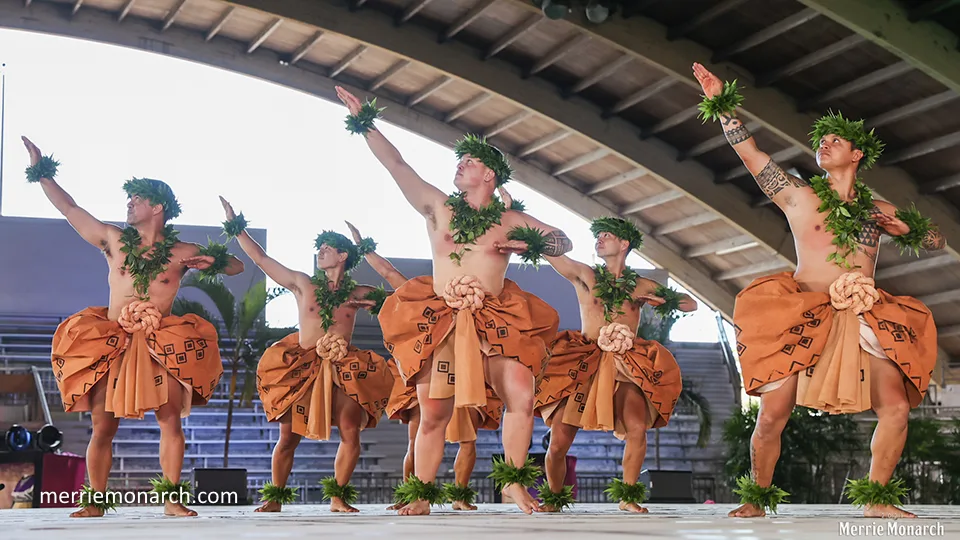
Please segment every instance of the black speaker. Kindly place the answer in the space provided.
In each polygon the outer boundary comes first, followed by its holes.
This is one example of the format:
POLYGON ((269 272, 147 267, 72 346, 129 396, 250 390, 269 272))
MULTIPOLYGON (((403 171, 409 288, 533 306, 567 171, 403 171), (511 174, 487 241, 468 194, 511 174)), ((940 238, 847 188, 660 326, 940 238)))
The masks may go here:
POLYGON ((654 503, 696 503, 693 493, 692 484, 693 473, 689 471, 669 471, 644 469, 640 475, 639 482, 647 484, 650 489, 650 496, 647 502, 654 503))
POLYGON ((196 468, 193 470, 194 488, 193 503, 199 505, 214 505, 218 506, 233 505, 248 505, 247 484, 247 470, 239 468, 196 468))

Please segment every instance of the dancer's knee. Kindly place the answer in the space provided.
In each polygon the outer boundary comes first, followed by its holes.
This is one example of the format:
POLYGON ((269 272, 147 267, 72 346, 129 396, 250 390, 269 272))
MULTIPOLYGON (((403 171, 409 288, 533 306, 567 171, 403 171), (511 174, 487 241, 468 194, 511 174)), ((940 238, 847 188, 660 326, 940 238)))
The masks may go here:
POLYGON ((452 415, 452 399, 427 399, 420 401, 420 429, 424 432, 434 432, 438 430, 445 430, 449 422, 452 415))

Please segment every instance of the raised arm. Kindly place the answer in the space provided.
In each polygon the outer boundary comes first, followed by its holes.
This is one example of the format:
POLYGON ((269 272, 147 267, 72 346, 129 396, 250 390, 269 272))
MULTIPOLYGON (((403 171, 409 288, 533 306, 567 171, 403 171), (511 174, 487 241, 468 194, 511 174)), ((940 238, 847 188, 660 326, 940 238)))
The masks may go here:
MULTIPOLYGON (((377 129, 372 129, 364 134, 367 143, 374 155, 393 177, 407 201, 422 215, 426 217, 434 215, 437 208, 441 206, 447 198, 443 192, 423 180, 405 161, 397 149, 377 129)), ((358 115, 362 107, 361 101, 340 86, 336 87, 338 96, 348 108, 351 115, 358 115)))
MULTIPOLYGON (((375 252, 365 253, 365 259, 370 265, 392 288, 396 289, 406 282, 407 278, 401 273, 387 260, 375 252)), ((357 228, 349 222, 346 223, 352 234, 355 243, 359 244, 362 239, 361 235, 357 228)))
MULTIPOLYGON (((782 209, 795 205, 795 197, 801 189, 807 188, 808 184, 805 180, 789 174, 766 153, 759 149, 753 136, 734 111, 721 112, 719 118, 723 132, 728 142, 741 159, 744 165, 755 179, 763 193, 782 209)), ((724 86, 720 79, 698 63, 693 66, 694 74, 703 89, 705 98, 711 99, 721 94, 724 86)))
MULTIPOLYGON (((102 222, 77 205, 74 199, 51 178, 42 177, 38 180, 45 194, 50 201, 84 240, 102 250, 108 246, 108 241, 111 231, 120 232, 117 227, 102 222)), ((31 167, 37 164, 41 159, 42 155, 38 147, 26 137, 21 137, 30 156, 31 167)))
MULTIPOLYGON (((300 283, 310 279, 305 273, 292 270, 286 267, 267 255, 263 249, 244 229, 236 238, 241 248, 263 272, 279 285, 292 291, 298 291, 300 283)), ((224 198, 220 197, 227 219, 232 221, 236 216, 232 206, 224 198)))

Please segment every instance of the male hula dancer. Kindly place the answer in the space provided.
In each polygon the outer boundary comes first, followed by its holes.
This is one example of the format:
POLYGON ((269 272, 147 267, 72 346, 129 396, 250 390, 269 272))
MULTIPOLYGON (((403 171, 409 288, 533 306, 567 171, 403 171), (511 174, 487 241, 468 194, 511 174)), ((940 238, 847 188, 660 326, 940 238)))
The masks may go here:
MULTIPOLYGON (((469 417, 469 421, 452 422, 447 426, 446 441, 460 443, 454 465, 455 481, 444 485, 444 494, 447 501, 451 502, 454 510, 476 510, 474 503, 476 492, 468 485, 476 463, 476 441, 478 429, 498 430, 503 413, 502 401, 487 388, 487 405, 481 407, 461 409, 469 417)), ((420 422, 420 412, 415 387, 405 385, 395 360, 387 362, 394 376, 394 386, 386 410, 388 418, 408 425, 408 449, 403 461, 403 479, 408 479, 414 472, 415 441, 420 422)), ((395 290, 409 280, 387 260, 372 250, 365 255, 366 262, 395 290)), ((361 236, 356 227, 347 222, 355 242, 361 242, 361 236)), ((388 510, 398 510, 407 504, 398 499, 388 510)))
POLYGON ((28 181, 39 183, 50 201, 84 240, 101 249, 108 263, 109 307, 90 307, 64 320, 56 330, 52 345, 52 364, 66 412, 91 412, 92 434, 85 454, 89 480, 74 517, 100 517, 117 502, 106 491, 112 460, 112 442, 122 418, 142 419, 146 411, 154 411, 161 432, 159 455, 163 478, 153 481, 154 491, 163 497, 166 515, 193 516, 197 513, 180 504, 189 493, 189 482, 180 482, 185 445, 180 419, 189 415, 191 406, 207 404, 223 372, 215 326, 195 315, 173 316, 170 311, 183 277, 189 268, 199 269, 203 278, 213 278, 220 273, 235 275, 243 271, 243 263, 229 254, 221 243, 206 247, 178 241, 178 232, 167 222, 180 214, 181 208, 169 185, 157 180, 135 179, 126 182, 123 187, 129 197, 125 229, 102 222, 80 207, 54 180, 59 163, 42 153, 28 138, 22 137, 32 164, 26 171, 28 181))
POLYGON ((325 499, 331 499, 331 512, 358 512, 352 505, 359 495, 350 481, 360 455, 360 431, 378 424, 388 400, 394 379, 383 358, 370 351, 360 350, 350 345, 357 310, 363 306, 376 314, 385 296, 384 290, 357 284, 350 275, 365 253, 375 248, 374 240, 367 238, 355 245, 341 234, 326 230, 316 238, 316 270, 313 276, 289 269, 267 255, 261 246, 244 230, 247 224, 243 214, 236 215, 230 204, 221 197, 227 219, 223 227, 228 237, 235 237, 243 250, 270 278, 293 293, 297 301, 300 329, 269 347, 260 360, 257 372, 257 387, 268 420, 280 422, 280 437, 275 447, 272 460, 272 481, 260 490, 264 502, 257 512, 279 512, 283 504, 294 502, 296 489, 285 486, 293 466, 294 453, 302 437, 319 440, 330 440, 332 425, 338 428, 340 442, 334 465, 335 475, 322 480, 325 499))
POLYGON ((625 443, 623 458, 623 480, 614 479, 607 492, 623 511, 646 513, 647 509, 640 506, 646 498, 645 485, 637 482, 645 455, 647 430, 667 425, 682 388, 680 369, 674 357, 662 344, 637 337, 642 305, 646 302, 660 310, 696 311, 698 303, 686 294, 680 294, 641 276, 625 265, 628 254, 642 245, 642 233, 631 223, 620 218, 605 217, 593 220, 591 230, 596 239, 595 250, 605 263, 591 267, 564 256, 547 258, 551 265, 574 285, 581 310, 582 331, 562 331, 552 343, 552 356, 537 394, 536 409, 551 429, 550 443, 545 462, 548 484, 540 487, 543 511, 556 512, 573 503, 571 486, 562 485, 566 474, 566 456, 579 429, 611 431, 625 443))
POLYGON ((456 155, 460 160, 453 184, 461 191, 450 197, 421 179, 386 138, 373 125, 380 112, 373 103, 361 104, 357 98, 338 86, 338 95, 350 111, 346 124, 351 132, 363 134, 369 147, 394 178, 409 203, 424 216, 433 250, 433 276, 422 276, 409 280, 387 299, 379 318, 387 347, 396 359, 406 385, 416 385, 421 417, 416 443, 415 473, 400 489, 408 504, 400 510, 401 515, 428 515, 431 503, 443 500, 434 480, 443 456, 445 430, 456 410, 486 405, 486 384, 504 401, 503 438, 505 459, 496 461, 492 475, 503 494, 516 502, 523 512, 531 514, 539 505, 527 491, 538 471, 527 458, 533 427, 534 388, 549 357, 547 334, 555 333, 560 322, 557 312, 541 301, 506 284, 504 278, 511 252, 534 264, 544 255, 559 256, 573 247, 564 232, 548 226, 517 210, 508 210, 493 192, 510 178, 512 170, 501 152, 478 137, 468 136, 457 144, 456 155))
POLYGON ((879 420, 871 443, 872 457, 869 477, 849 483, 846 494, 870 517, 916 517, 893 504, 905 491, 899 481, 889 481, 905 444, 909 410, 922 402, 937 358, 936 328, 930 311, 913 297, 894 296, 875 288, 873 278, 882 231, 888 234, 901 250, 942 249, 946 241, 934 226, 914 209, 899 210, 887 202, 874 200, 871 191, 858 179, 858 172, 874 165, 884 146, 863 124, 831 113, 814 123, 811 140, 819 166, 826 174, 806 181, 788 174, 761 150, 734 111, 742 101, 734 83, 723 83, 699 63, 692 68, 706 96, 700 110, 708 118, 720 119, 726 137, 764 193, 785 213, 796 241, 798 268, 793 274, 785 272, 756 279, 738 295, 734 315, 745 388, 749 394, 761 396, 761 407, 751 444, 752 478, 742 477, 738 491, 744 504, 729 514, 738 517, 762 516, 787 494, 770 484, 780 451, 780 436, 795 404, 835 413, 856 413, 872 408, 879 420))

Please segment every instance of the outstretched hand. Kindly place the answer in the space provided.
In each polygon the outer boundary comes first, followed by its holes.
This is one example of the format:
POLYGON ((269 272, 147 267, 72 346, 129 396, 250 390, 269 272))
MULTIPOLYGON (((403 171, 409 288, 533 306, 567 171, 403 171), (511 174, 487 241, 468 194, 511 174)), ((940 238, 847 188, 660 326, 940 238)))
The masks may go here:
POLYGON ((31 141, 25 136, 22 136, 21 138, 30 156, 31 166, 35 165, 41 160, 42 154, 39 148, 31 141))
POLYGON ((883 229, 886 233, 892 236, 899 236, 904 235, 910 232, 910 229, 908 225, 898 218, 882 213, 880 213, 873 216, 878 226, 883 229))
POLYGON ((348 221, 345 222, 351 232, 355 244, 359 244, 361 242, 362 238, 360 233, 356 227, 348 221))
POLYGON ((181 259, 180 263, 189 268, 200 270, 205 270, 211 267, 215 261, 214 257, 207 255, 198 255, 181 259))
POLYGON ((335 88, 339 99, 346 105, 351 115, 355 115, 359 113, 362 107, 362 105, 358 98, 340 86, 336 86, 335 88))
POLYGON ((723 88, 723 82, 715 75, 705 68, 701 63, 693 63, 693 72, 695 77, 701 85, 703 91, 703 95, 708 99, 710 99, 721 93, 723 88))
POLYGON ((513 201, 512 196, 506 191, 504 187, 498 187, 498 191, 506 208, 509 209, 511 208, 513 201))
POLYGON ((234 219, 236 216, 231 204, 225 200, 222 196, 218 196, 223 207, 227 219, 230 220, 234 219))
POLYGON ((521 254, 527 252, 529 248, 526 242, 519 240, 510 240, 503 242, 494 242, 492 246, 502 254, 521 254))

